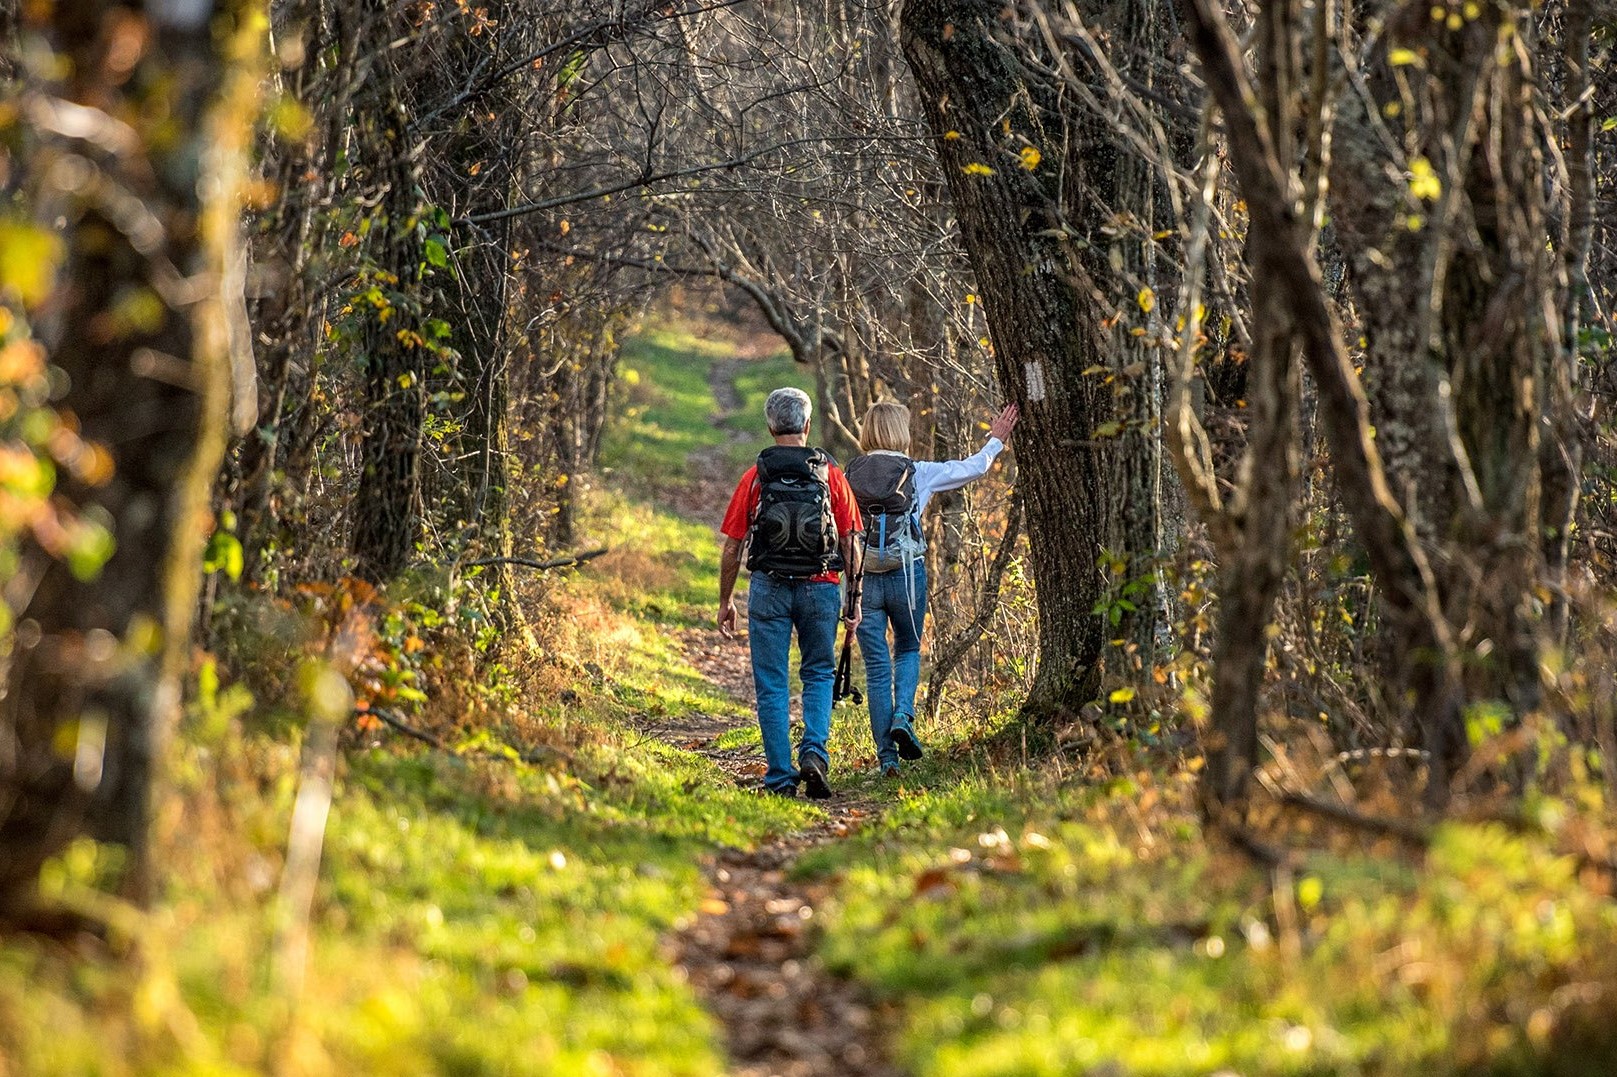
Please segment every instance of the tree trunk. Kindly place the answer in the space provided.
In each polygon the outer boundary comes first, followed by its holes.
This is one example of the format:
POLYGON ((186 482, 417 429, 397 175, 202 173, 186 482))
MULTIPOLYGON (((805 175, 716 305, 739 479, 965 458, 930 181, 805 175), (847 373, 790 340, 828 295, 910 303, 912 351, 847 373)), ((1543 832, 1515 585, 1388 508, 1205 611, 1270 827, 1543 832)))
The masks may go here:
MULTIPOLYGON (((364 333, 365 425, 361 450, 361 473, 353 504, 354 525, 351 541, 358 576, 377 583, 396 575, 409 564, 422 531, 420 469, 422 428, 425 412, 418 350, 402 344, 388 323, 372 311, 364 333)), ((383 218, 376 221, 371 234, 381 236, 376 260, 398 280, 408 280, 415 270, 409 239, 414 201, 405 166, 394 165, 395 178, 384 203, 383 218)))
MULTIPOLYGON (((359 480, 353 504, 353 528, 349 543, 359 577, 376 582, 395 576, 411 561, 422 532, 421 463, 426 349, 404 340, 400 324, 409 325, 422 300, 417 292, 422 261, 414 230, 422 208, 415 165, 408 156, 409 120, 405 104, 390 84, 386 61, 379 61, 364 101, 355 101, 364 127, 359 135, 362 159, 384 186, 381 204, 372 220, 368 239, 373 266, 368 277, 385 299, 365 313, 360 355, 365 382, 365 404, 359 480)), ((403 16, 384 0, 366 0, 366 12, 374 22, 372 32, 385 41, 403 16)))
POLYGON ((998 381, 1006 397, 1022 406, 1023 418, 1016 435, 1019 484, 1026 503, 1033 575, 1039 601, 1039 665, 1023 715, 1038 722, 1073 714, 1098 692, 1104 627, 1093 611, 1103 592, 1096 564, 1106 531, 1108 449, 1092 435, 1110 411, 1094 379, 1083 372, 1107 362, 1085 272, 1070 256, 1060 185, 1062 157, 1071 168, 1069 187, 1086 171, 1079 160, 1094 149, 1078 140, 1055 104, 1052 86, 1037 81, 999 25, 1003 5, 995 0, 908 0, 901 14, 901 35, 951 193, 962 236, 987 314, 998 381), (1021 148, 1034 148, 1049 161, 1024 168, 1021 148))
POLYGON ((239 57, 252 55, 254 17, 249 3, 146 5, 155 40, 135 77, 115 69, 107 53, 114 19, 131 18, 129 8, 109 0, 84 0, 43 9, 25 25, 71 59, 72 81, 47 88, 66 100, 126 117, 165 116, 165 133, 113 145, 80 142, 74 133, 42 129, 25 160, 27 191, 47 228, 65 218, 63 283, 39 335, 69 386, 58 407, 76 418, 84 439, 110 447, 116 472, 99 487, 64 479, 57 493, 110 523, 117 549, 93 580, 80 579, 62 562, 37 549, 26 551, 24 574, 37 573, 37 586, 20 610, 3 711, 5 745, 0 791, 0 911, 11 915, 28 904, 41 863, 81 832, 127 844, 133 850, 125 890, 143 900, 152 889, 151 808, 179 707, 207 529, 208 492, 222 457, 228 401, 228 330, 219 283, 237 255, 241 184, 256 99, 256 78, 239 57), (114 184, 139 198, 152 227, 131 230, 128 212, 109 213, 97 193, 114 184), (55 188, 64 173, 50 167, 71 152, 103 179, 55 188), (133 294, 155 301, 138 324, 116 310, 133 294))
MULTIPOLYGON (((1504 28, 1500 9, 1486 7, 1456 30, 1409 8, 1399 11, 1368 60, 1363 94, 1348 93, 1337 126, 1333 215, 1355 260, 1353 280, 1366 321, 1366 367, 1373 379, 1377 441, 1422 537, 1437 550, 1437 581, 1449 622, 1466 625, 1465 689, 1472 700, 1503 700, 1519 715, 1538 704, 1538 621, 1534 592, 1543 579, 1559 582, 1575 488, 1569 431, 1571 384, 1559 335, 1577 324, 1575 315, 1548 317, 1551 296, 1577 306, 1546 246, 1545 177, 1526 50, 1502 50, 1498 42, 1526 29, 1504 28), (1419 66, 1403 63, 1405 52, 1423 58, 1419 66)), ((1442 742, 1455 756, 1465 747, 1456 730, 1442 742)))

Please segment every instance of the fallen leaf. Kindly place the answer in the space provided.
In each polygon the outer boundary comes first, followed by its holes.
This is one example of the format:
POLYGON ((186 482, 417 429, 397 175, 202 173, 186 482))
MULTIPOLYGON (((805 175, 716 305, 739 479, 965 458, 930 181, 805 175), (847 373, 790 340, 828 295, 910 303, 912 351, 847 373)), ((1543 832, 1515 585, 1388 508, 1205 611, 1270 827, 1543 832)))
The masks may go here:
POLYGON ((921 872, 915 879, 915 896, 940 898, 958 889, 958 884, 947 870, 940 868, 934 868, 921 872))

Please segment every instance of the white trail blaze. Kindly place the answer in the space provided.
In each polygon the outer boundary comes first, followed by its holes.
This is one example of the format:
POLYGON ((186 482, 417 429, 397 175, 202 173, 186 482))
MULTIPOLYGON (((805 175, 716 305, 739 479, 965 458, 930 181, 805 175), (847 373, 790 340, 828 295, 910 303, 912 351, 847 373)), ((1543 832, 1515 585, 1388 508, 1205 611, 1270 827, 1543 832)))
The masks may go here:
POLYGON ((1042 401, 1045 397, 1045 382, 1042 361, 1035 360, 1024 364, 1027 398, 1032 402, 1042 401))

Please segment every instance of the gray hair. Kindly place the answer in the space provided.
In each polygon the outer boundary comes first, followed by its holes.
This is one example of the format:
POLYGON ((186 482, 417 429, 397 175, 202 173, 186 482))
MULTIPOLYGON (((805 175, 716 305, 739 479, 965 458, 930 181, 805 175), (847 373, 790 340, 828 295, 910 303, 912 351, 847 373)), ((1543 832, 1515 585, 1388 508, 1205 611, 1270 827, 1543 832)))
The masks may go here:
POLYGON ((776 436, 803 433, 807 428, 812 410, 811 400, 804 391, 792 387, 778 388, 769 394, 765 404, 765 417, 771 434, 776 436))

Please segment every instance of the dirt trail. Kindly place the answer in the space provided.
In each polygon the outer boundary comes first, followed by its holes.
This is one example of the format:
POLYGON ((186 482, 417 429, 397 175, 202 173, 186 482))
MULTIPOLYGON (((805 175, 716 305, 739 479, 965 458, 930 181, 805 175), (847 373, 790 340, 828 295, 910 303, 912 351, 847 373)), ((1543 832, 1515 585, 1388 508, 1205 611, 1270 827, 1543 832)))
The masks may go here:
MULTIPOLYGON (((724 1029, 733 1077, 898 1077, 902 1073, 889 1059, 884 1044, 896 1015, 872 1004, 857 985, 828 971, 815 954, 819 907, 832 890, 829 884, 792 880, 790 867, 805 850, 845 837, 880 810, 876 803, 841 791, 825 803, 825 821, 781 837, 753 851, 722 849, 705 868, 710 890, 695 922, 668 941, 670 954, 724 1029)), ((658 725, 646 731, 675 745, 708 756, 738 785, 761 790, 764 757, 756 746, 720 749, 715 742, 726 732, 751 723, 703 716, 658 725)), ((745 642, 725 639, 714 629, 690 629, 678 637, 689 661, 713 683, 738 699, 752 700, 751 677, 745 642)), ((726 446, 694 454, 690 462, 695 487, 687 495, 701 518, 718 519, 736 478, 726 473, 726 446)), ((720 409, 716 425, 741 405, 732 381, 743 360, 715 362, 709 377, 720 409)))
MULTIPOLYGON (((902 1072, 888 1060, 884 1042, 896 1015, 872 1004, 857 985, 828 971, 814 953, 819 929, 816 910, 832 890, 831 884, 793 880, 791 866, 806 849, 843 838, 873 817, 879 805, 844 792, 823 803, 827 819, 750 851, 723 849, 706 868, 710 890, 696 921, 670 941, 671 955, 725 1030, 733 1077, 896 1077, 902 1072)), ((682 720, 654 730, 657 735, 712 758, 737 785, 759 788, 763 757, 755 746, 720 750, 713 741, 736 726, 720 718, 682 720)), ((687 633, 686 646, 695 664, 721 685, 730 681, 735 666, 724 653, 738 645, 692 647, 702 630, 687 633)))
MULTIPOLYGON (((761 445, 765 439, 744 430, 729 430, 724 444, 697 450, 689 455, 685 474, 674 495, 675 510, 693 519, 710 520, 717 526, 741 472, 730 463, 731 447, 738 444, 761 445)), ((739 410, 742 401, 734 386, 734 378, 747 360, 731 358, 715 360, 709 372, 709 380, 718 408, 712 418, 715 428, 722 430, 724 421, 739 410)))

